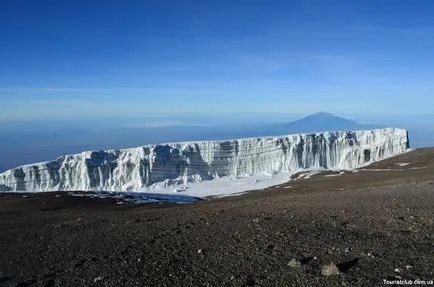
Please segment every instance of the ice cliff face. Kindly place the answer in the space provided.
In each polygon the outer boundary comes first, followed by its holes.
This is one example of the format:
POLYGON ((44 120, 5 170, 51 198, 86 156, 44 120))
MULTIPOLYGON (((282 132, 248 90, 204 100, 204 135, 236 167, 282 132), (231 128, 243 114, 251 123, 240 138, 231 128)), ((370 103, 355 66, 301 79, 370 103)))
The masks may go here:
POLYGON ((294 172, 312 169, 350 169, 405 152, 409 146, 407 131, 402 129, 389 128, 369 131, 343 132, 331 132, 233 140, 221 141, 207 141, 152 145, 128 149, 86 152, 80 154, 64 156, 52 161, 18 167, 0 174, 0 191, 37 191, 72 190, 141 191, 156 183, 172 184, 178 182, 209 180, 218 177, 277 172, 294 172))

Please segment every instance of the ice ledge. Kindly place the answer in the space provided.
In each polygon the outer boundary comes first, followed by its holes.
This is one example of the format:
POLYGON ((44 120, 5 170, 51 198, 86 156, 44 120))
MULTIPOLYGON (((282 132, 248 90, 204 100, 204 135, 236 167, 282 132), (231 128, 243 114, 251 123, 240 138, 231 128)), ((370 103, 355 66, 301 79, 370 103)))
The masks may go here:
POLYGON ((365 131, 345 132, 329 132, 220 141, 206 141, 171 143, 155 145, 148 145, 136 148, 102 151, 89 151, 74 155, 66 155, 52 161, 18 167, 0 174, 0 191, 42 191, 65 190, 144 191, 169 188, 175 185, 186 186, 192 182, 210 181, 219 178, 236 178, 242 175, 253 176, 264 174, 292 174, 300 171, 317 169, 330 170, 352 169, 405 152, 409 147, 407 131, 403 129, 392 128, 365 131))

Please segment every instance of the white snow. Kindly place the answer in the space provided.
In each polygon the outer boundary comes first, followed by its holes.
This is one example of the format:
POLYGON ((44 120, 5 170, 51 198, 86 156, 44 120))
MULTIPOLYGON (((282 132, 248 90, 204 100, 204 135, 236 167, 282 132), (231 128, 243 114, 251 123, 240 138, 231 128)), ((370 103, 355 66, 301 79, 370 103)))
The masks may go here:
POLYGON ((303 172, 305 173, 300 173, 298 177, 292 180, 296 181, 295 180, 305 179, 309 179, 313 176, 322 172, 323 171, 317 170, 312 170, 314 171, 303 172))
MULTIPOLYGON (((290 180, 291 173, 284 172, 273 175, 264 173, 247 177, 239 177, 235 178, 231 177, 225 177, 199 182, 192 182, 188 184, 188 189, 183 190, 180 194, 196 197, 218 197, 244 193, 245 191, 262 189, 287 182, 290 180)), ((159 185, 153 185, 146 189, 147 192, 163 194, 173 194, 173 187, 166 187, 159 185)))
POLYGON ((397 163, 395 164, 399 167, 404 167, 410 164, 411 163, 397 163))
POLYGON ((363 171, 374 172, 391 171, 393 170, 389 168, 385 168, 383 169, 359 169, 359 171, 363 171))
POLYGON ((292 179, 294 181, 302 179, 309 173, 307 172, 303 173, 300 173, 297 177, 292 179))
POLYGON ((306 175, 303 179, 309 179, 313 176, 321 173, 323 171, 312 171, 307 174, 306 175))
POLYGON ((63 156, 53 161, 22 166, 0 174, 0 191, 27 191, 31 192, 48 191, 116 191, 123 192, 134 191, 138 192, 173 193, 204 197, 208 196, 227 195, 281 184, 289 181, 290 176, 298 172, 306 172, 302 178, 308 178, 314 174, 324 170, 348 170, 368 165, 373 162, 406 152, 408 145, 407 130, 394 128, 365 131, 345 132, 330 132, 220 141, 204 141, 148 145, 136 148, 104 151, 89 151, 74 155, 63 156))
MULTIPOLYGON (((336 174, 332 174, 324 175, 324 177, 333 177, 340 176, 344 174, 344 171, 339 172, 341 173, 336 174)), ((353 172, 355 172, 354 170, 353 172)))

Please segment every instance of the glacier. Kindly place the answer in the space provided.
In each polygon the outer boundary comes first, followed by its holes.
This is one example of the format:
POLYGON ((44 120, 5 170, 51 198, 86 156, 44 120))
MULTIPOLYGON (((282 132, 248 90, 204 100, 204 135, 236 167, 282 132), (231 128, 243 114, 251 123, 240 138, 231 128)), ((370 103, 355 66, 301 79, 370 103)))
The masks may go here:
POLYGON ((32 192, 49 191, 148 191, 150 187, 159 185, 165 187, 210 181, 222 178, 284 173, 294 174, 300 171, 319 170, 351 170, 407 151, 409 144, 408 134, 405 129, 393 128, 360 131, 340 131, 230 140, 185 142, 150 145, 134 148, 100 151, 87 151, 79 154, 62 156, 52 161, 21 166, 0 174, 0 191, 28 191, 32 192))

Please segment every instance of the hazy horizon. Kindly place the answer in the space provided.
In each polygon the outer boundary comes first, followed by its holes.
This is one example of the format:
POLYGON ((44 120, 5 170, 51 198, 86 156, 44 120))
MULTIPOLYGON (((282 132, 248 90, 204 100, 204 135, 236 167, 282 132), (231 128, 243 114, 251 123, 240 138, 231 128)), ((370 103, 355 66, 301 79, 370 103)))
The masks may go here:
MULTIPOLYGON (((230 116, 226 114, 218 116, 197 116, 164 118, 132 118, 114 119, 110 118, 95 120, 83 119, 79 121, 62 120, 58 121, 24 121, 0 123, 0 136, 2 140, 0 152, 0 172, 23 164, 27 164, 54 159, 61 155, 77 153, 89 150, 114 149, 169 142, 214 139, 239 138, 254 135, 270 136, 275 135, 282 135, 286 133, 273 134, 274 127, 279 127, 278 131, 285 131, 280 125, 289 123, 308 115, 275 114, 266 116, 258 114, 244 115, 237 114, 230 116)), ((364 125, 405 128, 409 130, 411 147, 421 147, 434 146, 434 116, 420 116, 408 118, 396 117, 359 118, 353 117, 348 118, 364 125)))

